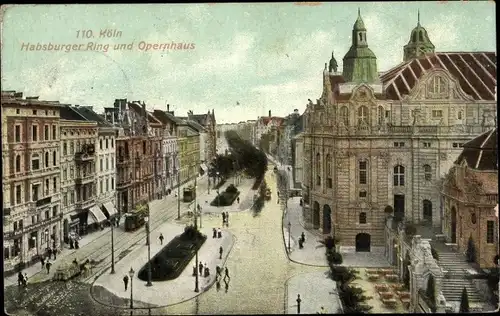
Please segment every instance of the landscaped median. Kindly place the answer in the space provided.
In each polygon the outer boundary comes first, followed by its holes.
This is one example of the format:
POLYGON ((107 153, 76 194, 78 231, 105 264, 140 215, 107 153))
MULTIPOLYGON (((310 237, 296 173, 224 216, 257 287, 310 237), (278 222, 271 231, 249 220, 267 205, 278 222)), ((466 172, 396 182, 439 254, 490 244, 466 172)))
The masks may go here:
MULTIPOLYGON (((222 238, 212 238, 212 227, 199 230, 208 237, 199 250, 198 257, 200 262, 207 265, 210 270, 210 276, 206 277, 199 276, 199 292, 194 292, 195 284, 195 279, 193 275, 194 257, 185 266, 177 278, 166 281, 152 281, 153 285, 148 287, 145 282, 137 277, 142 268, 146 271, 148 259, 148 248, 145 243, 138 246, 115 265, 116 274, 110 274, 108 270, 93 283, 92 288, 103 287, 115 295, 125 299, 130 298, 130 288, 133 282, 133 291, 134 301, 138 301, 159 306, 173 305, 193 298, 206 290, 215 283, 215 269, 217 265, 224 266, 226 259, 232 248, 235 241, 234 236, 226 230, 222 230, 222 238), (129 284, 126 292, 122 280, 132 267, 135 272, 133 280, 129 284), (224 248, 222 259, 219 259, 219 246, 224 248)), ((170 241, 183 232, 184 226, 171 223, 166 223, 159 229, 165 238, 163 246, 157 240, 158 231, 152 233, 151 242, 151 258, 153 259, 170 241)), ((93 298, 100 303, 111 306, 115 305, 113 300, 104 301, 100 296, 92 294, 93 298)), ((116 308, 129 308, 124 305, 116 308)))

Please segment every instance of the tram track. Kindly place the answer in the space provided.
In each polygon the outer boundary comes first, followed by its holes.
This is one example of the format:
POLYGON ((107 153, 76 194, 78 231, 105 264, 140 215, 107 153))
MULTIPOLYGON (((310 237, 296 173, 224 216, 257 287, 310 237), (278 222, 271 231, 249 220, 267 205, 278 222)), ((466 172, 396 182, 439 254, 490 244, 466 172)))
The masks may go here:
MULTIPOLYGON (((103 237, 108 234, 104 234, 87 243, 86 247, 92 244, 92 248, 85 249, 85 253, 78 253, 78 257, 83 258, 90 258, 98 264, 89 271, 89 275, 79 278, 72 282, 68 282, 66 286, 58 291, 56 291, 46 299, 34 313, 36 314, 46 307, 55 306, 66 300, 79 285, 84 284, 89 284, 89 289, 91 292, 93 282, 110 268, 111 264, 111 243, 105 243, 102 245, 97 244, 97 241, 104 241, 103 237), (55 296, 56 300, 49 299, 55 296), (91 282, 88 282, 93 278, 95 279, 91 282), (97 250, 100 254, 96 255, 97 250)), ((142 241, 146 241, 145 227, 143 227, 133 232, 127 232, 117 229, 117 233, 114 237, 115 241, 114 246, 115 253, 122 251, 127 251, 133 248, 142 241), (125 236, 131 238, 123 238, 125 236)), ((177 204, 167 205, 167 208, 162 210, 162 207, 158 207, 158 209, 151 214, 151 221, 150 232, 152 232, 169 220, 171 220, 177 216, 176 212, 177 204)), ((41 298, 36 295, 31 300, 27 300, 27 304, 31 303, 41 298)), ((118 256, 115 260, 115 264, 127 256, 118 256)), ((49 287, 54 283, 48 283, 44 286, 49 287)), ((89 293, 94 301, 98 301, 89 293)), ((186 208, 189 210, 189 203, 186 208)), ((69 254, 63 257, 69 257, 69 254)))

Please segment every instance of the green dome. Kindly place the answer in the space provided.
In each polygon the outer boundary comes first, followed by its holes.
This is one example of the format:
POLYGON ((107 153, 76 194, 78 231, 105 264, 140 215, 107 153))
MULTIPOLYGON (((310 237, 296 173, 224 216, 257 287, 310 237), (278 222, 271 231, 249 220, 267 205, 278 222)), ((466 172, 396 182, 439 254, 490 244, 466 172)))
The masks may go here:
POLYGON ((376 58, 375 54, 373 52, 370 48, 366 47, 357 47, 351 46, 349 50, 344 57, 344 59, 357 58, 376 58))
POLYGON ((358 17, 353 27, 353 30, 366 30, 365 26, 360 14, 360 10, 358 7, 358 17))

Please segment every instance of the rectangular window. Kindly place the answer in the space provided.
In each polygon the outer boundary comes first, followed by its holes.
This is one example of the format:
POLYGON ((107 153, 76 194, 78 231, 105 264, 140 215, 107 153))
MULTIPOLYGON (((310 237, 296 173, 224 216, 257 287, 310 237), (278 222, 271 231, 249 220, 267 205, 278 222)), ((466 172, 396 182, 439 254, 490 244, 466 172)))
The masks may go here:
POLYGON ((109 190, 109 179, 106 179, 106 192, 110 191, 109 190))
POLYGON ((100 158, 100 171, 103 172, 103 160, 104 159, 100 158))
POLYGON ((37 141, 38 139, 38 126, 34 125, 32 127, 32 141, 37 141))
POLYGON ((34 110, 32 111, 33 115, 37 115, 37 110, 34 110))
POLYGON ((359 164, 359 184, 363 184, 363 185, 367 184, 367 162, 365 161, 360 161, 359 164))
POLYGON ((424 142, 423 145, 424 148, 430 148, 431 147, 431 143, 429 142, 424 142))
POLYGON ((386 110, 385 113, 385 118, 389 118, 390 116, 390 111, 386 110))
POLYGON ((63 170, 63 180, 67 180, 67 170, 65 167, 63 170))
POLYGON ((405 145, 405 143, 403 142, 399 142, 399 147, 404 147, 405 145))
POLYGON ((34 159, 32 159, 32 170, 35 171, 40 169, 40 162, 38 158, 34 159))
POLYGON ((31 220, 31 224, 36 224, 36 217, 33 215, 32 214, 31 220))
POLYGON ((453 148, 457 148, 458 147, 458 143, 454 143, 452 144, 453 148))
POLYGON ((493 221, 487 221, 487 227, 486 238, 486 242, 489 244, 493 244, 494 242, 494 226, 495 222, 493 221))
POLYGON ((108 139, 105 139, 105 148, 108 149, 108 139))
POLYGON ((435 118, 441 118, 442 116, 442 110, 432 110, 432 117, 435 118))
POLYGON ((55 193, 57 190, 57 180, 55 176, 53 179, 53 189, 55 193))
POLYGON ((21 185, 16 185, 15 189, 16 203, 17 204, 21 204, 22 202, 22 189, 21 185))
POLYGON ((44 140, 47 140, 45 141, 49 140, 49 127, 50 126, 46 125, 44 127, 44 140))
POLYGON ((53 217, 56 217, 57 215, 57 206, 53 206, 53 217))
POLYGON ((19 125, 15 125, 15 142, 17 143, 21 142, 21 126, 19 125))
POLYGON ((45 219, 50 219, 50 214, 48 210, 46 211, 45 212, 45 219))
POLYGON ((103 184, 103 180, 100 180, 100 193, 103 194, 103 190, 104 188, 103 184))
POLYGON ((109 170, 109 158, 106 158, 106 170, 109 170))
POLYGON ((327 181, 328 188, 332 188, 333 187, 333 183, 332 178, 328 178, 327 181))
POLYGON ((36 185, 32 185, 32 201, 36 202, 37 201, 39 200, 39 186, 41 185, 37 184, 36 185))
POLYGON ((394 142, 393 146, 394 144, 394 147, 399 147, 399 142, 394 142))
POLYGON ((57 139, 57 128, 54 124, 52 127, 52 139, 55 140, 57 139))
POLYGON ((53 155, 53 166, 56 166, 57 164, 57 160, 56 153, 54 150, 53 155))
POLYGON ((464 144, 462 143, 460 143, 458 144, 460 148, 462 148, 464 144))
POLYGON ((319 186, 321 185, 321 178, 322 177, 318 176, 317 177, 316 185, 319 186))
POLYGON ((359 197, 363 198, 367 197, 367 191, 362 190, 364 191, 359 191, 359 197))
POLYGON ((111 190, 114 190, 114 178, 111 178, 111 190))
POLYGON ((67 193, 63 195, 63 205, 66 206, 68 205, 68 198, 67 193))

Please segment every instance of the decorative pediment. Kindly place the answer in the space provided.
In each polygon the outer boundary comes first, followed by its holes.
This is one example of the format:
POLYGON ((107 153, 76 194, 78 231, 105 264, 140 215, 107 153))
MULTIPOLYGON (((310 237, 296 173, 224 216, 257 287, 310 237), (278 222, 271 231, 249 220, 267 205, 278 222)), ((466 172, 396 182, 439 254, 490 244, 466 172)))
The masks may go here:
POLYGON ((369 86, 365 84, 363 84, 353 89, 353 93, 351 95, 350 101, 359 102, 367 102, 373 99, 374 99, 374 94, 373 89, 369 86))
POLYGON ((413 88, 405 99, 408 101, 418 101, 423 100, 427 101, 432 100, 441 100, 445 99, 450 100, 471 101, 475 100, 471 96, 464 92, 459 83, 458 80, 447 71, 443 69, 435 69, 423 75, 423 76, 413 88))

